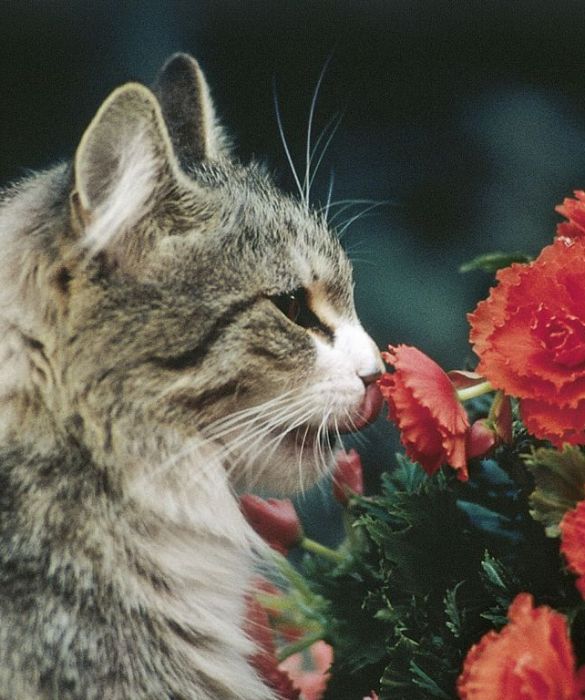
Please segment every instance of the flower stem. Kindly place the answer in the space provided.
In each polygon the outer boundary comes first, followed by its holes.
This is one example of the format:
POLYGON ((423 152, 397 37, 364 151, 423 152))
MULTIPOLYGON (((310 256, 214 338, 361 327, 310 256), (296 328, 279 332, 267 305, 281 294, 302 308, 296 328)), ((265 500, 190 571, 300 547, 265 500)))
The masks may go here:
POLYGON ((472 386, 457 390, 456 392, 458 397, 460 401, 464 401, 472 399, 480 396, 487 393, 494 391, 492 386, 489 381, 485 381, 478 384, 472 386))
POLYGON ((345 558, 342 554, 316 541, 306 537, 303 537, 299 544, 304 549, 335 562, 342 562, 345 558))
POLYGON ((279 663, 283 661, 290 656, 307 648, 316 642, 321 640, 323 636, 323 630, 320 630, 304 637, 296 642, 289 644, 281 649, 277 654, 277 659, 279 663))

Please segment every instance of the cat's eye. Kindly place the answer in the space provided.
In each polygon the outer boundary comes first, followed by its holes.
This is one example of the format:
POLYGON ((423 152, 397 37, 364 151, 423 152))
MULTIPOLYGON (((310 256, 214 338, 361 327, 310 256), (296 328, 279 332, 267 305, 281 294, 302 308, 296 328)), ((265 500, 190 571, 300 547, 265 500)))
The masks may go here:
POLYGON ((278 295, 270 298, 273 302, 288 319, 295 323, 298 321, 301 311, 301 301, 297 292, 291 292, 278 295))
POLYGON ((333 334, 332 330, 322 322, 309 306, 307 289, 300 287, 293 291, 271 296, 270 299, 290 321, 304 328, 319 332, 323 334, 328 338, 332 338, 333 334))

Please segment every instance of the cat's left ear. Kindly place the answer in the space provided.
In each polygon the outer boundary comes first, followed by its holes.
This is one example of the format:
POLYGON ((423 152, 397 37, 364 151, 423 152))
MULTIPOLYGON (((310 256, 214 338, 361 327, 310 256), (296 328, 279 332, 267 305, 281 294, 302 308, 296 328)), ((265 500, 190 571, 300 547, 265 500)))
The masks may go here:
POLYGON ((182 176, 176 160, 158 102, 150 90, 138 83, 128 83, 115 90, 102 105, 83 136, 76 153, 74 165, 75 182, 72 197, 73 213, 83 230, 84 246, 93 252, 107 249, 148 215, 153 216, 159 203, 182 176))
POLYGON ((170 57, 160 71, 153 89, 159 100, 175 153, 182 166, 187 167, 203 160, 214 159, 229 155, 229 146, 223 129, 219 123, 204 74, 194 58, 184 53, 177 53, 170 57))

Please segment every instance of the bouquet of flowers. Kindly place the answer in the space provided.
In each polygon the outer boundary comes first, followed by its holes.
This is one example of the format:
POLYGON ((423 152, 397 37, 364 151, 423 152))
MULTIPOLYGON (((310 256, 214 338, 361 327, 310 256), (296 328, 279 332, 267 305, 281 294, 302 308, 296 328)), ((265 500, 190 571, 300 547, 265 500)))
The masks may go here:
POLYGON ((553 241, 533 261, 521 256, 487 255, 468 266, 497 272, 495 286, 469 317, 471 342, 479 361, 477 367, 448 373, 417 348, 398 344, 382 354, 390 369, 378 382, 391 420, 398 426, 404 450, 383 476, 381 494, 364 497, 359 454, 340 452, 332 487, 343 508, 347 538, 335 551, 306 538, 291 502, 243 496, 241 506, 252 524, 273 548, 283 586, 262 580, 250 602, 250 633, 260 641, 255 665, 282 698, 357 700, 368 697, 383 700, 495 700, 501 698, 529 700, 575 700, 585 696, 585 254, 585 192, 579 191, 556 209, 564 216, 553 241), (293 567, 284 555, 295 546, 306 550, 300 568, 293 567))

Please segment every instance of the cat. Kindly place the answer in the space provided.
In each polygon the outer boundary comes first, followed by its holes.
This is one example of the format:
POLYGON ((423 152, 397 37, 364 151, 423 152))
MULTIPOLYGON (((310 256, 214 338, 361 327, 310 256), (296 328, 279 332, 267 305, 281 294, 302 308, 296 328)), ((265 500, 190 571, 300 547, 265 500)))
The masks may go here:
POLYGON ((311 485, 331 469, 334 433, 360 426, 375 415, 378 404, 375 381, 382 368, 379 352, 355 316, 350 263, 322 214, 278 190, 259 164, 238 164, 216 115, 204 75, 193 57, 177 53, 165 63, 152 90, 136 82, 120 86, 105 100, 81 140, 73 160, 27 178, 1 193, 0 208, 0 696, 4 700, 274 700, 274 695, 247 662, 255 647, 243 631, 244 597, 253 575, 257 540, 239 511, 236 492, 256 488, 283 494, 311 485))

